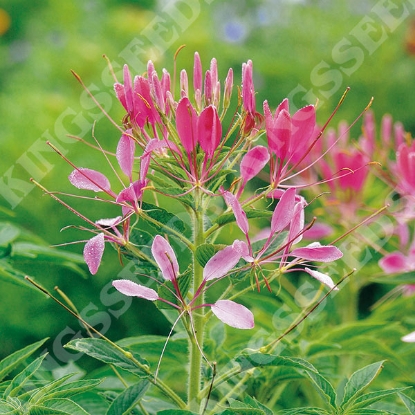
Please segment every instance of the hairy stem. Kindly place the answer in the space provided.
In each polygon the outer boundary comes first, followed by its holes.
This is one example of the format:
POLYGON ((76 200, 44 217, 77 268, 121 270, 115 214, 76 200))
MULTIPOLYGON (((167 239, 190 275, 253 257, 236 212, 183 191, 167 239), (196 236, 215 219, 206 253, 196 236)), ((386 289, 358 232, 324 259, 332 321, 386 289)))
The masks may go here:
MULTIPOLYGON (((188 404, 190 409, 199 413, 200 406, 201 374, 203 342, 204 338, 204 311, 201 307, 197 313, 193 313, 193 320, 194 336, 190 337, 189 343, 190 356, 188 394, 188 404)), ((193 283, 193 293, 196 293, 203 280, 203 268, 198 262, 195 255, 197 247, 205 242, 203 225, 204 217, 204 210, 202 204, 202 194, 196 187, 195 196, 195 210, 194 219, 194 240, 193 263, 194 274, 193 283)), ((204 304, 204 296, 202 292, 193 303, 194 307, 204 304)))

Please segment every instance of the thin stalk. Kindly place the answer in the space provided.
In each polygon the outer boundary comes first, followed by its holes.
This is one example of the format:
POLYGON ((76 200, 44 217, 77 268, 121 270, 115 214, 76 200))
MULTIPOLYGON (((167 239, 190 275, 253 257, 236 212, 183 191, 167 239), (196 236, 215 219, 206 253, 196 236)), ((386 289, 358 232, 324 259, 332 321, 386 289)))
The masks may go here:
MULTIPOLYGON (((202 355, 200 350, 203 350, 204 330, 204 309, 200 308, 193 316, 194 334, 189 340, 190 359, 189 372, 188 397, 188 404, 191 411, 199 412, 200 406, 201 373, 202 365, 202 355)), ((203 268, 198 262, 195 255, 197 247, 201 245, 205 242, 203 225, 204 217, 204 211, 202 201, 202 194, 197 187, 195 190, 195 211, 193 219, 194 233, 193 270, 194 268, 193 289, 193 293, 196 293, 203 280, 203 268)), ((194 300, 193 308, 204 304, 204 296, 203 292, 194 300)))
POLYGON ((84 326, 88 327, 90 331, 92 331, 119 351, 127 358, 131 360, 134 364, 148 376, 148 380, 173 401, 177 404, 179 408, 183 409, 187 406, 182 399, 168 386, 162 381, 157 379, 157 382, 148 366, 140 362, 133 356, 131 352, 125 350, 109 339, 88 323, 44 288, 39 284, 29 277, 25 275, 25 279, 46 295, 53 300, 80 321, 84 326))

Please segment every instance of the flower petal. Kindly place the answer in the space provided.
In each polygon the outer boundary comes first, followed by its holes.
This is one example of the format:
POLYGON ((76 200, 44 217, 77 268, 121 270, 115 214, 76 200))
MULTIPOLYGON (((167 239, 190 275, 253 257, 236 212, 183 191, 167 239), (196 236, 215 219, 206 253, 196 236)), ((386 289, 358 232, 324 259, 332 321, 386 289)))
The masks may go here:
POLYGON ((93 190, 95 192, 106 191, 110 191, 110 183, 106 176, 101 173, 97 171, 86 168, 80 168, 73 171, 69 176, 70 183, 79 189, 89 190, 93 190))
POLYGON ((379 266, 383 269, 384 272, 389 273, 397 273, 402 272, 409 271, 408 266, 408 259, 400 252, 393 252, 383 257, 379 262, 379 266))
POLYGON ((132 171, 134 162, 135 146, 135 142, 130 136, 133 132, 130 130, 128 130, 124 133, 123 133, 119 141, 116 152, 116 157, 120 167, 124 173, 132 182, 132 171))
POLYGON ((211 310, 216 317, 224 323, 232 327, 240 329, 250 329, 254 327, 254 318, 252 312, 248 309, 242 305, 229 300, 220 300, 211 306, 211 310))
POLYGON ((224 198, 226 203, 232 210, 236 219, 237 225, 246 236, 249 230, 249 226, 246 214, 239 202, 235 196, 235 195, 228 191, 223 191, 222 194, 224 198))
POLYGON ((273 213, 271 221, 271 235, 275 234, 274 233, 282 231, 291 221, 293 217, 294 213, 295 202, 296 196, 296 192, 295 188, 288 188, 281 197, 273 213))
POLYGON ((206 154, 210 157, 212 157, 220 142, 222 134, 222 127, 216 108, 212 105, 207 107, 200 113, 197 125, 198 140, 200 145, 206 154))
POLYGON ((152 301, 159 299, 158 295, 156 291, 150 288, 138 284, 129 280, 123 279, 121 280, 116 280, 111 283, 118 291, 127 296, 134 296, 152 301))
POLYGON ((405 342, 409 342, 410 343, 415 342, 415 332, 412 332, 402 337, 401 340, 405 342))
POLYGON ((96 274, 100 265, 102 258, 105 246, 105 241, 104 234, 100 233, 92 238, 85 244, 83 252, 84 259, 92 275, 96 274))
POLYGON ((323 246, 318 243, 313 243, 306 247, 294 249, 290 254, 290 255, 310 261, 329 262, 339 259, 343 256, 342 252, 335 246, 323 246))
POLYGON ((263 146, 256 146, 250 150, 246 153, 241 161, 240 166, 240 171, 242 178, 243 182, 243 186, 250 180, 258 174, 265 166, 268 163, 270 156, 267 148, 263 146))
POLYGON ((327 287, 336 291, 340 289, 339 288, 335 286, 334 282, 333 281, 329 275, 322 273, 318 271, 309 269, 310 268, 305 268, 305 271, 310 275, 319 281, 323 284, 327 286, 327 287))
POLYGON ((173 250, 171 246, 166 239, 159 235, 156 235, 153 242, 151 250, 152 250, 152 254, 158 265, 162 273, 164 279, 172 281, 174 280, 179 272, 179 267, 177 259, 173 250))
POLYGON ((177 132, 179 136, 181 142, 184 148, 188 154, 193 152, 198 141, 197 132, 197 124, 198 116, 195 110, 187 97, 183 97, 178 104, 176 111, 176 120, 177 132))
POLYGON ((242 253, 240 247, 228 246, 223 249, 217 252, 206 264, 203 271, 203 277, 205 281, 220 278, 224 276, 237 264, 241 257, 242 253))

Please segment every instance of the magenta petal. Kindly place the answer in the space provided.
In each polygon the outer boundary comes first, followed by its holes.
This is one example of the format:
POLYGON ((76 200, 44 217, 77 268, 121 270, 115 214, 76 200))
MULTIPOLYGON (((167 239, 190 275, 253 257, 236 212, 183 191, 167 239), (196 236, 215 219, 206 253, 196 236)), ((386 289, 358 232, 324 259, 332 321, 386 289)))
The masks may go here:
POLYGON ((273 213, 271 221, 271 235, 275 234, 274 233, 282 231, 291 221, 293 219, 296 195, 296 191, 295 188, 288 188, 281 197, 273 213))
POLYGON ((179 267, 177 259, 174 252, 172 248, 166 239, 159 235, 156 235, 153 242, 151 250, 152 250, 152 254, 158 265, 162 273, 164 279, 172 281, 176 278, 179 271, 179 267))
POLYGON ((135 142, 130 136, 132 132, 128 130, 124 133, 123 133, 119 141, 116 152, 116 157, 120 167, 126 176, 132 181, 132 171, 134 162, 135 146, 135 142))
POLYGON ((268 163, 270 156, 267 148, 262 146, 256 146, 246 153, 242 159, 240 165, 240 171, 244 185, 251 179, 257 175, 265 166, 268 163))
POLYGON ((234 246, 228 246, 223 249, 217 252, 206 264, 203 271, 203 277, 205 281, 207 281, 225 276, 238 262, 242 255, 241 249, 239 246, 235 248, 234 246))
POLYGON ((294 208, 294 212, 292 220, 290 224, 289 239, 293 241, 292 246, 298 243, 302 240, 303 236, 301 233, 304 227, 304 208, 306 204, 305 201, 300 201, 295 204, 294 208), (299 235, 295 240, 294 238, 298 235, 299 235))
POLYGON ((394 252, 385 256, 379 261, 379 265, 383 270, 384 272, 389 273, 396 273, 408 271, 408 261, 406 257, 402 253, 398 252, 394 252))
POLYGON ((221 137, 222 133, 222 127, 216 108, 212 105, 207 107, 200 113, 197 125, 198 140, 200 145, 205 152, 208 156, 212 157, 220 142, 221 137))
POLYGON ((74 171, 69 175, 69 179, 70 183, 79 189, 89 190, 93 190, 95 192, 106 191, 110 191, 110 183, 106 176, 99 172, 86 168, 80 168, 74 171))
POLYGON ((193 152, 198 141, 197 132, 197 124, 198 116, 195 110, 187 97, 183 97, 179 102, 176 111, 176 120, 177 132, 179 136, 181 142, 183 146, 187 153, 193 152))
POLYGON ((290 254, 290 255, 310 261, 329 262, 339 259, 343 256, 342 252, 335 246, 323 246, 318 243, 312 243, 306 247, 294 249, 290 254))
POLYGON ((246 236, 249 230, 249 225, 246 214, 243 209, 236 197, 231 192, 227 191, 223 191, 222 194, 224 198, 227 205, 231 208, 233 212, 238 226, 246 236))
POLYGON ((254 327, 254 318, 252 312, 248 309, 242 305, 229 300, 220 300, 211 306, 212 313, 216 315, 216 317, 224 323, 232 327, 240 329, 250 329, 254 327))
POLYGON ((159 299, 158 295, 156 291, 150 288, 137 284, 133 281, 122 279, 124 280, 116 280, 111 283, 118 291, 127 296, 134 296, 152 301, 159 299))
MULTIPOLYGON (((290 151, 292 155, 298 153, 300 157, 305 151, 308 147, 309 143, 308 143, 314 131, 316 120, 315 108, 313 105, 309 105, 300 109, 293 115, 292 120, 292 134, 290 146, 290 151)), ((293 162, 299 161, 295 159, 293 162)))
POLYGON ((305 268, 305 271, 310 275, 329 288, 335 290, 335 291, 339 290, 339 288, 335 286, 334 282, 333 281, 329 275, 322 273, 318 271, 309 269, 310 268, 305 268))
POLYGON ((98 225, 104 227, 114 227, 120 223, 121 223, 122 219, 122 216, 118 216, 114 218, 109 218, 105 219, 105 218, 99 220, 95 222, 98 225))
POLYGON ((85 245, 83 252, 84 259, 92 275, 96 274, 100 265, 102 258, 105 246, 105 241, 104 234, 100 233, 89 240, 85 245))

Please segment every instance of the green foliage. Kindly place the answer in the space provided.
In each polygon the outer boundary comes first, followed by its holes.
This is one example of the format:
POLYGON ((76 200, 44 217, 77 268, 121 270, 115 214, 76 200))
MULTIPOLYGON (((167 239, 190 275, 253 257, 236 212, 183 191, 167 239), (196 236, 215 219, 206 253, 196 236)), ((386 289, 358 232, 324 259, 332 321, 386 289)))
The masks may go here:
POLYGON ((67 375, 55 380, 49 381, 44 380, 40 375, 40 368, 45 355, 36 358, 26 365, 22 371, 9 380, 4 380, 5 376, 19 366, 24 365, 33 354, 45 343, 45 339, 16 352, 7 357, 0 362, 0 370, 2 382, 0 384, 0 413, 15 415, 89 415, 89 413, 73 400, 74 396, 93 389, 102 382, 98 380, 89 379, 87 380, 69 381, 73 374, 67 375))
POLYGON ((24 230, 20 227, 10 222, 0 222, 0 280, 21 286, 33 288, 24 278, 27 274, 21 270, 19 270, 19 266, 23 261, 42 262, 53 264, 70 269, 81 276, 85 277, 85 271, 78 265, 84 263, 82 256, 59 249, 50 248, 38 237, 24 230))

